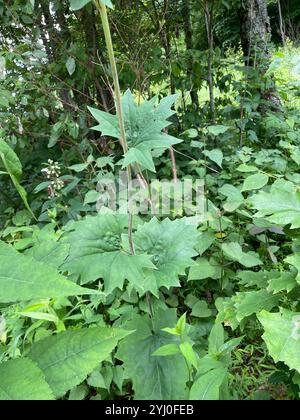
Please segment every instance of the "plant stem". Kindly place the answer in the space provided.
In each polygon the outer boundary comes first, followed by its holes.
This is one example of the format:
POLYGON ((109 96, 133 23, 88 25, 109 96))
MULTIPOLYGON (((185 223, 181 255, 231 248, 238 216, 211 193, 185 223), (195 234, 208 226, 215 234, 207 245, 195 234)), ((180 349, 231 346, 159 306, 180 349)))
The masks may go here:
MULTIPOLYGON (((118 118, 119 123, 120 135, 120 141, 124 155, 128 150, 128 146, 127 142, 122 108, 121 93, 118 74, 115 57, 110 29, 106 7, 101 1, 97 0, 93 0, 96 7, 100 14, 109 58, 112 74, 114 86, 114 90, 116 110, 118 118)), ((127 173, 128 187, 129 196, 128 219, 128 235, 130 250, 131 254, 134 254, 134 246, 132 234, 133 226, 133 217, 130 204, 130 190, 132 181, 132 177, 131 168, 129 164, 126 169, 127 173)))

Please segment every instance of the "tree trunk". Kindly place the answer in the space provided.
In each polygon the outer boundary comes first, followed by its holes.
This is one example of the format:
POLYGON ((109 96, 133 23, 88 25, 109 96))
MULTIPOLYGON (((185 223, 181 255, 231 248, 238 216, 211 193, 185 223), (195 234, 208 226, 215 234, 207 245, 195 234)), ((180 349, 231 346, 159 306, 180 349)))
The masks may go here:
POLYGON ((215 104, 214 88, 213 73, 213 68, 214 46, 213 19, 213 15, 214 1, 209 2, 208 0, 204 0, 204 4, 205 22, 207 35, 208 45, 208 61, 207 59, 208 69, 207 78, 209 91, 210 105, 210 111, 212 124, 215 124, 216 117, 215 104))
MULTIPOLYGON (((241 42, 246 66, 255 68, 257 70, 257 74, 262 77, 262 81, 269 67, 271 59, 270 43, 271 39, 271 29, 267 6, 267 0, 244 0, 243 6, 240 10, 240 24, 241 42)), ((281 105, 280 100, 276 92, 275 84, 269 83, 272 81, 269 78, 268 83, 268 88, 261 88, 260 92, 261 98, 265 100, 265 104, 261 108, 261 110, 265 110, 270 107, 279 112, 281 105)))
POLYGON ((266 0, 244 0, 244 6, 240 10, 241 36, 241 42, 244 55, 248 65, 258 67, 260 71, 264 74, 268 68, 271 57, 269 47, 269 43, 271 39, 271 28, 267 8, 267 4, 266 0))
MULTIPOLYGON (((184 26, 185 40, 186 48, 187 52, 191 54, 191 52, 193 49, 193 34, 191 22, 190 9, 190 0, 184 0, 183 4, 182 13, 184 21, 184 26)), ((198 96, 197 87, 195 87, 194 78, 195 80, 193 69, 193 58, 191 55, 188 60, 187 69, 187 77, 190 83, 190 94, 192 102, 197 110, 199 109, 199 101, 198 96)))

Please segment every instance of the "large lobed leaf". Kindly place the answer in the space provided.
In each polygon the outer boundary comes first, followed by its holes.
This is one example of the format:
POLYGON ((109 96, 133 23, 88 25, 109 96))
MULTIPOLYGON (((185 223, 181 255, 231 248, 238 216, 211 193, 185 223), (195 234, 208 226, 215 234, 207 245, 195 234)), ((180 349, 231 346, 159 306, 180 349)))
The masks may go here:
POLYGON ((280 313, 271 313, 263 310, 257 317, 263 326, 265 331, 262 337, 266 343, 270 354, 276 362, 281 361, 285 363, 291 369, 296 369, 300 374, 300 313, 296 313, 283 309, 282 309, 280 313))
MULTIPOLYGON (((126 135, 129 151, 124 155, 126 165, 136 163, 147 169, 154 170, 154 164, 152 156, 152 151, 156 149, 164 150, 182 141, 161 131, 171 124, 167 119, 175 113, 171 108, 177 98, 176 94, 163 99, 158 106, 155 107, 156 97, 149 101, 144 101, 141 105, 137 105, 131 92, 127 90, 122 99, 122 103, 126 135)), ((120 134, 117 115, 113 115, 93 108, 88 108, 99 124, 93 128, 105 135, 120 139, 120 134)))
POLYGON ((285 182, 281 180, 281 183, 277 182, 273 184, 269 193, 261 192, 253 196, 250 200, 255 209, 257 209, 256 217, 263 217, 273 224, 285 226, 286 225, 291 224, 291 228, 300 228, 300 192, 291 188, 291 183, 285 182))
POLYGON ((186 269, 194 264, 192 258, 199 254, 195 250, 198 240, 199 234, 195 225, 189 225, 185 218, 179 219, 173 221, 166 219, 160 222, 155 217, 149 222, 139 227, 134 237, 134 241, 138 252, 146 253, 153 256, 152 260, 158 270, 148 272, 149 280, 156 282, 158 288, 162 286, 169 287, 180 285, 178 276, 185 273, 186 269))
POLYGON ((122 242, 122 234, 126 232, 128 220, 127 216, 119 215, 107 214, 94 217, 88 217, 84 220, 73 223, 73 230, 69 232, 65 240, 70 244, 70 254, 63 266, 62 269, 74 274, 80 275, 81 284, 88 283, 100 278, 104 278, 105 290, 108 293, 116 288, 122 289, 125 279, 134 284, 139 283, 144 276, 143 268, 153 269, 155 268, 148 255, 131 255, 122 242))
POLYGON ((169 341, 178 342, 178 338, 160 330, 165 327, 172 327, 176 324, 177 318, 175 309, 170 309, 166 310, 161 310, 155 313, 152 323, 148 315, 134 315, 131 321, 126 324, 126 328, 136 331, 121 342, 117 353, 117 357, 124 362, 125 373, 132 381, 136 400, 169 400, 186 399, 187 393, 188 370, 186 365, 182 356, 178 355, 166 356, 153 356, 154 351, 161 347, 171 343, 169 341))

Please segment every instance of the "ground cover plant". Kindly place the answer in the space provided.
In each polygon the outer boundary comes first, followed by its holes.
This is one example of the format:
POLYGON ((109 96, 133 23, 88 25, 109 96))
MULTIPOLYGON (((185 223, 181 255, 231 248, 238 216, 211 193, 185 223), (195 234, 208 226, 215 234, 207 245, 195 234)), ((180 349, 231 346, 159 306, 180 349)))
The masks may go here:
POLYGON ((298 400, 300 396, 300 190, 300 115, 300 93, 299 5, 294 0, 200 0, 142 0, 138 1, 108 0, 0 0, 0 273, 0 400, 298 400))

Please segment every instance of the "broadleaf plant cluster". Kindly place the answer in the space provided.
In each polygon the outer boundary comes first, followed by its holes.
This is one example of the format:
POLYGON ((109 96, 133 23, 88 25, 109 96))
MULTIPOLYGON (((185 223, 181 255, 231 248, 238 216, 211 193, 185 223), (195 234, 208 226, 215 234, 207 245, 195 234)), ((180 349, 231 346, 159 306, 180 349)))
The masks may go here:
MULTIPOLYGON (((36 48, 32 51, 14 53, 14 66, 24 60, 19 70, 24 73, 15 83, 16 93, 7 99, 6 89, 0 99, 0 186, 1 190, 0 261, 0 400, 187 400, 300 399, 300 205, 299 176, 300 154, 299 80, 297 63, 284 86, 292 48, 286 41, 282 52, 277 52, 266 70, 259 42, 255 40, 255 64, 251 57, 241 57, 240 44, 228 45, 237 37, 233 10, 247 11, 247 2, 225 1, 216 6, 211 2, 201 0, 201 12, 193 1, 174 2, 181 12, 175 19, 169 11, 169 2, 143 2, 141 8, 124 6, 117 0, 85 0, 51 1, 50 16, 44 11, 44 1, 28 2, 21 20, 23 25, 34 26, 33 13, 42 13, 43 19, 31 41, 36 48), (124 189, 120 173, 126 173, 127 181, 136 180, 144 194, 147 211, 135 211, 130 205, 112 209, 108 204, 114 190, 98 189, 104 182, 124 189), (48 112, 47 101, 39 98, 38 110, 23 112, 24 126, 20 110, 32 104, 28 87, 19 88, 21 83, 38 86, 43 74, 45 87, 58 69, 76 82, 69 94, 70 83, 59 85, 52 93, 53 108, 48 112), (124 26, 138 22, 145 33, 163 10, 168 29, 159 21, 128 69, 128 45, 133 42, 132 55, 138 47, 131 33, 131 41, 109 28, 108 13, 124 26), (63 60, 47 40, 52 38, 44 27, 54 19, 53 30, 67 38, 63 60), (189 38, 191 28, 201 23, 209 39, 204 49, 200 30, 198 42, 189 38), (183 183, 190 186, 188 206, 176 207, 183 183), (149 193, 153 185, 156 192, 171 203, 166 215, 163 202, 154 203, 149 193), (12 123, 2 107, 9 109, 19 95, 23 98, 15 108, 16 116, 12 123), (76 21, 88 22, 83 43, 76 29, 76 21), (92 89, 85 89, 86 78, 103 71, 92 89), (91 44, 91 27, 102 41, 100 52, 91 44), (94 59, 80 53, 79 47, 86 42, 94 59), (216 30, 223 49, 214 48, 213 34, 216 30), (85 81, 77 68, 87 61, 85 81), (46 132, 44 139, 37 147, 33 138, 46 132), (200 179, 202 212, 197 206, 200 179), (221 19, 232 25, 231 38, 221 19), (164 192, 161 186, 166 179, 170 188, 164 192), (40 36, 46 50, 38 50, 40 36), (49 75, 42 72, 48 59, 49 75), (185 37, 175 31, 182 26, 185 37), (84 100, 84 110, 76 105, 84 100), (28 144, 24 139, 30 127, 28 144), (106 91, 101 85, 107 79, 106 91)), ((0 16, 6 29, 11 14, 4 14, 0 0, 0 16)), ((7 65, 7 89, 16 70, 7 65)), ((269 51, 264 51, 264 59, 271 60, 269 51)), ((274 2, 269 2, 269 13, 273 12, 274 2)))

